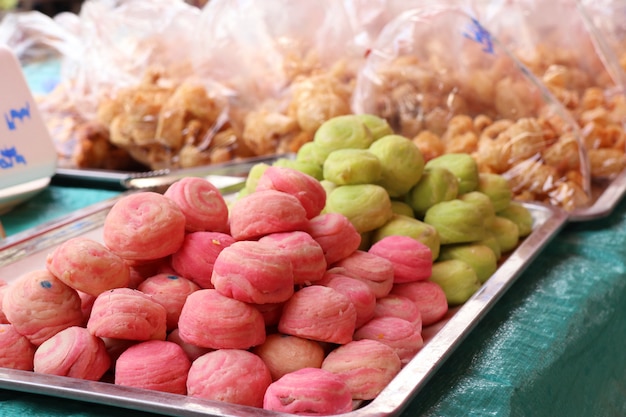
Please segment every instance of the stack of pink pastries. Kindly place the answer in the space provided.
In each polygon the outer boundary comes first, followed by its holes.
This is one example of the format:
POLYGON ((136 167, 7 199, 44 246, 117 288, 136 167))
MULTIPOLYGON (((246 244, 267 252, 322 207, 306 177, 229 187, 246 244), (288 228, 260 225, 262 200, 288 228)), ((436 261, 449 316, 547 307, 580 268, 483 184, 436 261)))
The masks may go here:
POLYGON ((440 321, 448 310, 442 289, 428 280, 433 262, 428 247, 408 237, 389 237, 364 250, 360 234, 343 214, 323 212, 327 196, 319 181, 291 168, 268 167, 258 181, 256 190, 235 200, 229 208, 214 186, 202 178, 183 179, 163 193, 139 192, 123 196, 105 218, 102 243, 83 238, 70 239, 50 253, 43 268, 0 288, 0 324, 0 347, 9 353, 0 356, 0 366, 95 380, 113 374, 115 384, 167 392, 297 414, 331 415, 351 411, 355 400, 372 400, 423 346, 422 328, 440 321))

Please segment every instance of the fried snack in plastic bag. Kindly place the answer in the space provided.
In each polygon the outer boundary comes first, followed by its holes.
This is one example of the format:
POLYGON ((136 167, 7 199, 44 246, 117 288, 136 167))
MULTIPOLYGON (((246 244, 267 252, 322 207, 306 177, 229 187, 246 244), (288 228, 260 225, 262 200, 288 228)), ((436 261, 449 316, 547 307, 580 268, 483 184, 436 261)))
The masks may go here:
POLYGON ((397 133, 413 139, 428 160, 444 153, 461 152, 471 154, 477 162, 480 171, 500 174, 508 179, 517 200, 544 202, 571 210, 589 205, 591 199, 588 162, 577 125, 568 112, 528 70, 499 44, 497 40, 474 18, 461 8, 450 6, 416 8, 402 14, 386 25, 376 41, 357 79, 353 97, 354 113, 370 113, 385 117, 397 133))
POLYGON ((581 128, 583 140, 590 162, 591 178, 598 181, 613 178, 626 168, 626 97, 623 93, 624 78, 618 62, 603 38, 595 29, 576 1, 508 0, 504 2, 489 2, 482 0, 473 0, 479 20, 484 26, 536 76, 540 79, 554 95, 571 113, 581 128))

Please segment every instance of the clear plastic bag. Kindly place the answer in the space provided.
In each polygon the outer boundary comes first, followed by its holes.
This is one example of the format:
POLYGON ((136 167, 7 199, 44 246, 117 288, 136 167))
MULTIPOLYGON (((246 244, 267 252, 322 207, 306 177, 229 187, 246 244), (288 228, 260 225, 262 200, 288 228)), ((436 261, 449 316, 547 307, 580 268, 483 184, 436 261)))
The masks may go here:
POLYGON ((412 139, 419 146, 427 160, 444 153, 465 152, 474 156, 481 172, 494 172, 502 175, 509 180, 517 200, 544 202, 571 210, 589 205, 591 198, 588 162, 577 125, 568 112, 535 76, 501 45, 472 15, 459 6, 430 6, 404 12, 386 25, 376 40, 368 57, 358 75, 353 98, 353 112, 377 114, 387 119, 396 132, 412 139))

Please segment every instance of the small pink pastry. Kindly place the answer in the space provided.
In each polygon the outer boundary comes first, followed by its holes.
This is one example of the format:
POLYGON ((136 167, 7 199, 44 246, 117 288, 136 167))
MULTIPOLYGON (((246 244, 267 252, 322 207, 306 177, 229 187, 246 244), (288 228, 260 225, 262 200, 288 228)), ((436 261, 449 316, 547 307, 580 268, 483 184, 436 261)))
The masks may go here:
POLYGON ((347 257, 334 264, 334 267, 338 269, 342 273, 361 280, 370 286, 377 298, 381 298, 389 294, 393 285, 394 277, 394 269, 393 265, 389 260, 362 250, 357 250, 347 257))
POLYGON ((194 282, 202 288, 213 288, 211 282, 211 278, 215 261, 221 251, 235 242, 234 238, 228 234, 216 232, 194 232, 186 235, 183 243, 179 250, 171 256, 171 265, 178 275, 182 276, 194 282))
POLYGON ((53 335, 66 328, 83 324, 83 315, 81 307, 81 302, 78 292, 55 277, 46 270, 37 270, 25 274, 9 285, 3 298, 3 310, 8 320, 18 332, 28 338, 32 344, 38 346, 53 335))
POLYGON ((165 307, 148 295, 140 291, 127 288, 118 288, 100 294, 96 299, 92 308, 92 312, 87 324, 87 328, 91 334, 100 337, 144 341, 153 339, 164 340, 166 336, 166 323, 167 313, 165 307))
POLYGON ((391 293, 409 298, 416 304, 420 312, 423 326, 430 326, 443 318, 447 313, 449 308, 445 294, 442 288, 436 283, 429 281, 417 281, 409 283, 395 284, 393 287, 391 293))
POLYGON ((266 341, 262 344, 254 348, 252 352, 260 357, 267 366, 274 381, 286 374, 304 368, 320 368, 324 359, 325 355, 324 349, 319 342, 312 340, 278 333, 274 333, 267 336, 266 341))
POLYGON ((213 350, 214 349, 199 347, 184 341, 180 338, 179 329, 175 329, 169 333, 166 340, 175 343, 181 347, 188 357, 192 362, 199 357, 213 350))
POLYGON ((178 250, 184 241, 186 218, 176 203, 161 194, 146 191, 126 195, 117 201, 106 216, 103 227, 103 234, 104 244, 112 251, 124 259, 139 261, 155 260, 172 254, 178 250))
POLYGON ((253 306, 237 300, 224 296, 214 289, 204 289, 195 292, 188 296, 181 313, 179 320, 179 335, 182 340, 200 347, 216 349, 246 349, 263 343, 266 337, 265 326, 262 314, 253 306))
POLYGON ((432 273, 432 252, 430 248, 421 242, 411 237, 399 235, 392 235, 386 237, 375 243, 369 248, 368 252, 389 260, 394 265, 394 283, 401 283, 424 280, 428 279, 432 273))
POLYGON ((264 243, 271 243, 280 248, 281 252, 286 254, 290 258, 293 268, 294 284, 299 285, 303 284, 308 285, 322 279, 327 267, 326 259, 322 248, 308 233, 301 231, 293 231, 295 232, 276 233, 264 236, 258 241, 264 243))
POLYGON ((256 239, 268 234, 301 230, 305 230, 308 223, 305 210, 299 200, 292 195, 274 190, 265 190, 263 191, 256 191, 234 202, 230 210, 230 227, 231 235, 237 240, 247 240, 256 239))
POLYGON ((375 294, 368 284, 362 281, 342 274, 328 271, 318 285, 323 285, 334 289, 345 295, 352 303, 355 307, 357 316, 355 326, 358 328, 374 317, 374 312, 376 307, 377 301, 375 294))
POLYGON ((206 231, 210 231, 228 233, 228 208, 224 198, 216 186, 204 178, 196 177, 186 177, 177 181, 169 186, 163 195, 174 201, 180 208, 186 219, 186 224, 185 228, 187 232, 206 231))
POLYGON ((409 362, 423 346, 423 340, 420 331, 417 330, 414 325, 406 320, 395 317, 378 317, 373 319, 355 331, 354 336, 354 340, 369 339, 383 343, 391 347, 399 357, 403 365, 409 362))
POLYGON ((148 278, 139 285, 137 289, 145 294, 151 296, 153 300, 161 304, 166 309, 166 324, 168 332, 178 327, 178 320, 187 296, 201 288, 193 282, 185 278, 170 274, 158 274, 148 278))
POLYGON ((318 368, 304 368, 285 375, 271 384, 266 390, 263 403, 263 408, 271 411, 301 415, 317 415, 321 416, 347 413, 353 410, 352 396, 348 386, 341 377, 329 371, 318 368))
POLYGON ((311 176, 292 168, 276 166, 269 166, 263 173, 258 180, 255 192, 266 190, 275 190, 287 193, 296 197, 300 202, 306 211, 307 218, 310 219, 320 214, 326 203, 326 193, 323 187, 319 181, 311 176))
POLYGON ((8 368, 29 371, 33 370, 34 355, 36 348, 26 337, 17 332, 13 325, 7 324, 0 324, 0 368, 8 368))
POLYGON ((73 326, 59 332, 47 340, 38 347, 34 355, 34 372, 77 378, 94 381, 100 380, 112 363, 102 339, 92 335, 84 327, 73 326))
POLYGON ((378 299, 376 305, 374 315, 376 317, 388 317, 388 316, 401 318, 413 323, 417 330, 421 332, 422 328, 422 320, 420 311, 415 302, 406 297, 392 293, 384 297, 378 299))
POLYGON ((163 340, 152 340, 139 343, 130 347, 122 353, 116 361, 115 372, 115 384, 119 385, 184 395, 188 392, 186 386, 188 373, 191 366, 191 362, 181 347, 175 343, 163 340))
POLYGON ((337 375, 346 383, 354 400, 370 400, 375 398, 401 370, 402 363, 395 350, 386 344, 370 339, 363 339, 350 342, 338 347, 327 355, 322 364, 321 368, 337 375))
POLYGON ((188 396, 223 402, 261 408, 263 404, 263 398, 266 390, 272 381, 270 371, 260 357, 246 350, 234 349, 220 349, 206 354, 200 357, 193 362, 188 374, 187 386, 188 396))
POLYGON ((356 310, 350 299, 335 289, 319 285, 313 285, 299 290, 286 302, 283 308, 283 313, 279 321, 278 330, 282 333, 324 342, 344 344, 351 340, 355 329, 357 315, 356 310))
POLYGON ((65 241, 46 257, 46 266, 48 271, 69 286, 79 291, 95 296, 109 289, 124 287, 128 286, 130 279, 130 266, 119 256, 100 243, 86 237, 75 237, 65 241))
POLYGON ((308 226, 307 231, 318 243, 322 248, 326 259, 327 265, 331 265, 348 256, 358 249, 361 243, 362 237, 347 217, 339 213, 323 213, 311 219, 308 226))
POLYGON ((294 283, 292 263, 290 257, 278 247, 270 243, 258 241, 239 241, 222 250, 215 261, 211 282, 215 289, 222 295, 244 302, 258 304, 284 302, 294 294, 294 283))

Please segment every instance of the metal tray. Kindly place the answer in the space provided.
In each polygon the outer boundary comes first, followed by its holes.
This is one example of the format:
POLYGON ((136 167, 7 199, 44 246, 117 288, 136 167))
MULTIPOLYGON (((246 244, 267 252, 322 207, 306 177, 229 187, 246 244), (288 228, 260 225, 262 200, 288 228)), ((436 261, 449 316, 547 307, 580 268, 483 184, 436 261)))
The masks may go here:
MULTIPOLYGON (((415 356, 373 401, 360 403, 354 411, 344 414, 345 417, 370 417, 397 416, 419 392, 431 377, 540 252, 568 221, 568 214, 560 209, 536 203, 526 203, 526 207, 531 211, 534 221, 533 232, 520 243, 516 250, 509 254, 489 280, 463 305, 450 311, 444 320, 423 330, 425 345, 415 356)), ((0 368, 0 388, 45 395, 173 416, 255 417, 278 417, 286 414, 249 407, 154 391, 119 386, 105 382, 94 382, 71 378, 0 368)), ((57 245, 71 237, 81 235, 100 240, 103 221, 109 209, 120 196, 76 212, 56 223, 45 225, 26 234, 21 234, 0 242, 0 276, 9 282, 23 273, 44 265, 46 255, 57 245)))
POLYGON ((592 184, 592 194, 593 204, 585 208, 576 209, 569 214, 569 221, 574 222, 590 221, 608 216, 622 199, 626 192, 626 169, 611 180, 599 181, 592 184))

